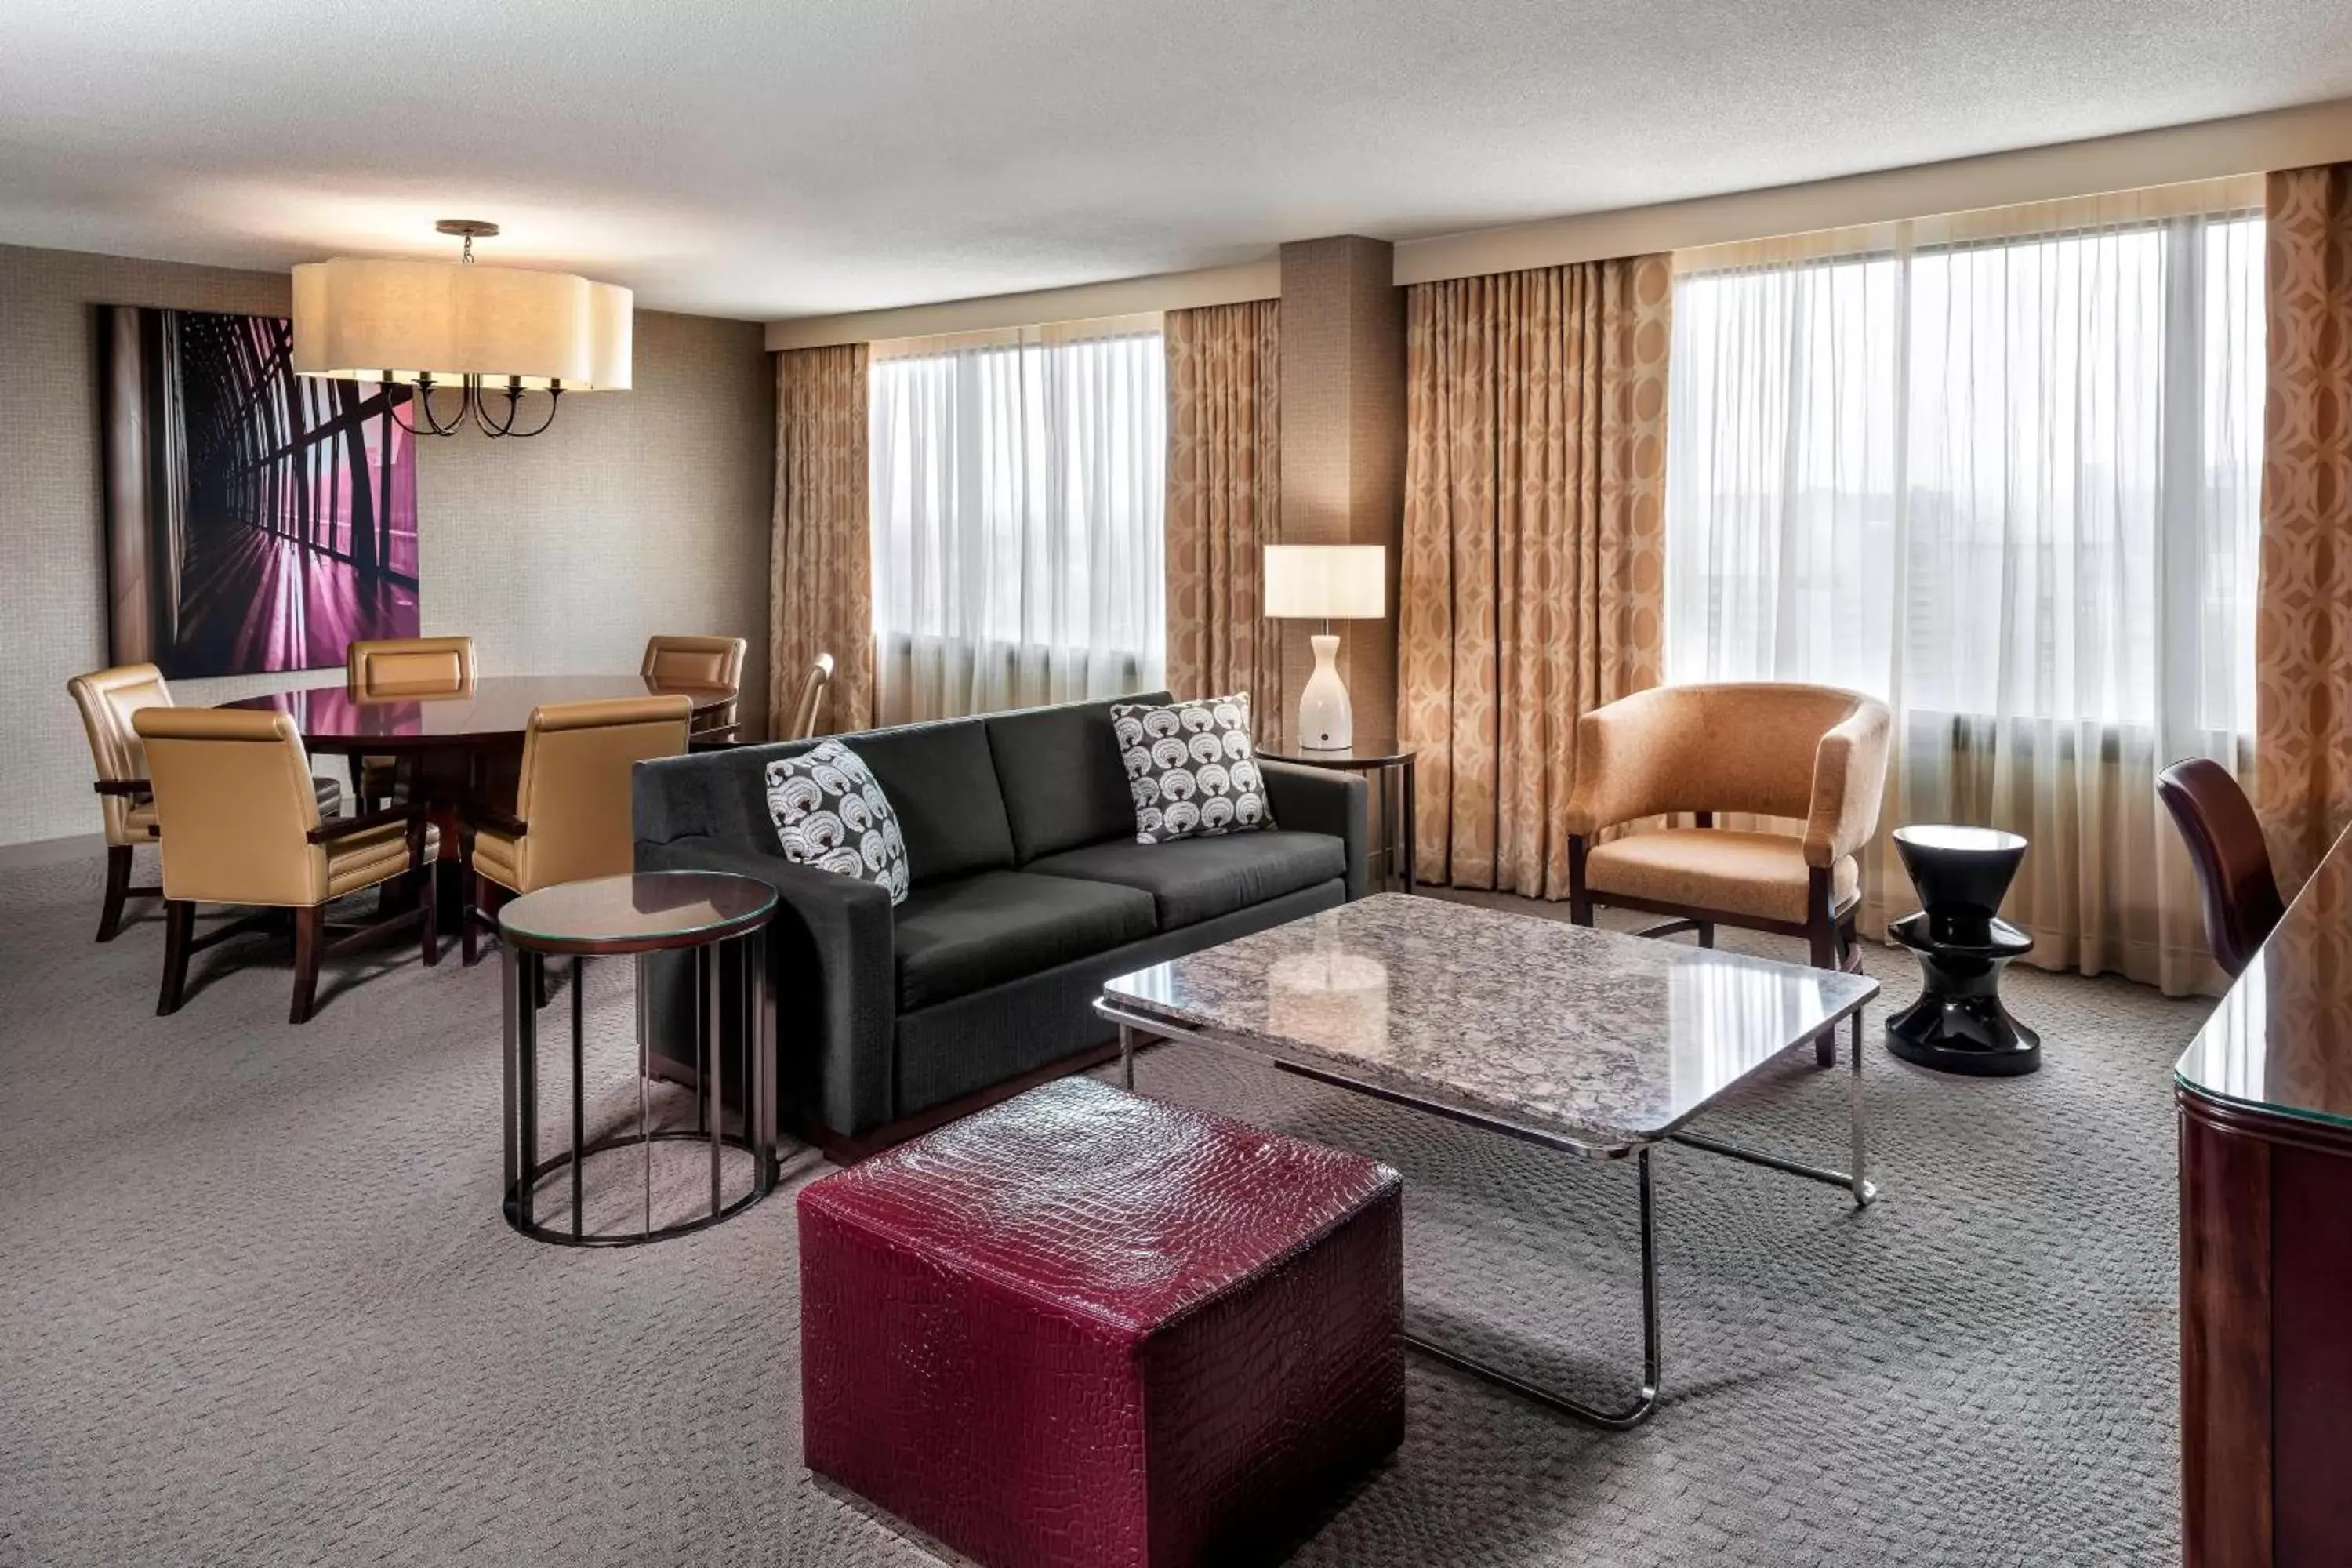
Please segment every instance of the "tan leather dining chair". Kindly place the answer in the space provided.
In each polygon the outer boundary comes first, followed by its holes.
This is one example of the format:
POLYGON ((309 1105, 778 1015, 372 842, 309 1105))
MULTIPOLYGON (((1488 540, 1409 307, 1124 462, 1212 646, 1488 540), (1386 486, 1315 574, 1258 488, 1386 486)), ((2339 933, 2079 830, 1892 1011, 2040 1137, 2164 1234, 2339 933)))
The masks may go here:
MULTIPOLYGON (((1570 917, 1591 925, 1593 907, 1604 905, 1673 917, 1643 935, 1696 931, 1702 945, 1712 945, 1717 923, 1806 938, 1819 968, 1859 969, 1853 919, 1859 901, 1858 855, 1876 832, 1891 741, 1892 716, 1885 705, 1859 693, 1812 685, 1758 682, 1679 685, 1651 689, 1587 712, 1577 723, 1576 778, 1563 825, 1569 836, 1570 917), (1712 819, 1721 811, 1802 820, 1802 835, 1717 829, 1712 819), (1639 832, 1597 844, 1601 830, 1656 816, 1694 813, 1699 826, 1639 832)), ((1824 1066, 1835 1058, 1833 1036, 1816 1042, 1824 1066)))
POLYGON ((788 723, 788 732, 778 739, 797 740, 812 738, 816 734, 820 715, 835 670, 835 658, 828 652, 821 652, 814 659, 799 693, 788 723))
POLYGON ((461 848, 467 884, 467 909, 462 941, 465 963, 478 958, 477 930, 492 927, 490 916, 506 899, 562 882, 626 872, 633 865, 632 771, 637 762, 686 752, 692 703, 682 694, 541 706, 531 712, 526 731, 514 814, 479 805, 469 810, 461 848))
POLYGON ((649 637, 641 668, 642 678, 666 690, 724 690, 730 698, 725 704, 699 711, 691 721, 693 732, 699 739, 729 734, 738 727, 737 703, 731 698, 739 692, 748 643, 741 637, 669 635, 649 637))
POLYGON ((421 922, 421 955, 428 966, 437 960, 431 867, 439 841, 421 805, 321 821, 308 772, 308 758, 291 717, 276 711, 150 707, 133 714, 134 729, 143 742, 162 837, 167 946, 157 1014, 172 1015, 183 1003, 189 958, 194 952, 292 911, 296 971, 289 1021, 305 1024, 313 1011, 321 960, 363 940, 421 922), (368 925, 330 925, 326 907, 330 901, 414 872, 418 889, 415 908, 368 925), (198 903, 258 907, 265 911, 195 939, 193 919, 198 903))
MULTIPOLYGON (((97 942, 110 942, 119 933, 127 898, 162 896, 161 886, 131 886, 135 847, 156 841, 157 818, 147 777, 143 743, 133 728, 132 715, 143 708, 173 706, 169 688, 157 665, 142 663, 92 671, 69 679, 67 689, 80 712, 93 760, 108 855, 107 879, 97 942)), ((320 813, 331 816, 341 805, 341 787, 332 780, 311 780, 320 813)))
MULTIPOLYGON (((478 676, 475 647, 470 636, 352 641, 347 646, 347 689, 354 699, 391 699, 460 695, 471 689, 478 676)), ((364 809, 392 799, 403 785, 399 758, 381 756, 353 756, 352 763, 353 787, 364 809)))

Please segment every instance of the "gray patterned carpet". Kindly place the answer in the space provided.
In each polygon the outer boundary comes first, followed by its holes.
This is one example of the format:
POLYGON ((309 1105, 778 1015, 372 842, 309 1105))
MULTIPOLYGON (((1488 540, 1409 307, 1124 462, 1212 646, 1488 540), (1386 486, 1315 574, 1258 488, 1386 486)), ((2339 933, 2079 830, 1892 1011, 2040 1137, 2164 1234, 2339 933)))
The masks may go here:
MULTIPOLYGON (((152 918, 95 946, 96 861, 0 874, 0 1563, 922 1563, 926 1555, 860 1508, 814 1484, 798 1461, 793 1208, 785 1194, 708 1234, 633 1252, 582 1253, 525 1243, 498 1218, 497 968, 423 970, 403 951, 355 984, 340 969, 311 1026, 285 1026, 286 958, 248 942, 199 958, 195 993, 175 1019, 151 1016, 162 932, 152 918)), ((1872 1047, 1866 1072, 1882 1203, 1857 1215, 1836 1192, 1676 1148, 1662 1153, 1659 1187, 1668 1404, 1644 1429, 1601 1436, 1419 1358, 1411 1364, 1409 1440, 1294 1559, 1302 1564, 2152 1563, 2177 1562, 2174 1177, 2167 1069, 2203 1011, 2124 983, 2018 973, 2012 1005, 2046 1034, 2048 1066, 2033 1079, 1981 1083, 1915 1073, 1872 1047)), ((1416 1321, 1598 1394, 1634 1364, 1632 1179, 1188 1053, 1147 1057, 1142 1088, 1381 1155, 1407 1174, 1409 1303, 1416 1321)), ((1716 1130, 1833 1161, 1842 1146, 1842 1080, 1793 1065, 1713 1121, 1716 1130)), ((599 1116, 630 1111, 627 968, 590 973, 599 1116)), ((1907 958, 1871 955, 1895 1003, 1913 991, 1907 958)), ((618 1213, 641 1201, 633 1175, 602 1195, 618 1213)), ((656 1205, 691 1190, 683 1168, 664 1176, 656 1205)))

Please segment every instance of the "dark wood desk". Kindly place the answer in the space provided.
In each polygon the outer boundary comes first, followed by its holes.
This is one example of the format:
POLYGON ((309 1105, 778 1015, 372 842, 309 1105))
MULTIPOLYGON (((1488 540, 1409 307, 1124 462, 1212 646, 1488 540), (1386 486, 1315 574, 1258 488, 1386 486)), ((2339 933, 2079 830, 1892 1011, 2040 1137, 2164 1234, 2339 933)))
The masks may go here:
POLYGON ((2249 967, 2227 994, 2177 1068, 2180 1205, 2184 1554, 2189 1568, 2352 1563, 2352 833, 2336 843, 2249 967))

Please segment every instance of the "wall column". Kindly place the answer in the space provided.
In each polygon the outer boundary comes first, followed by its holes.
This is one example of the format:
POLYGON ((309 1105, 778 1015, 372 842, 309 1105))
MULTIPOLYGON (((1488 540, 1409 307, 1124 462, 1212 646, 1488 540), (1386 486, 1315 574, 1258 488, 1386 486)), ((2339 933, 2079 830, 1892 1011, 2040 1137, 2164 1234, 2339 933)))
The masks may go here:
MULTIPOLYGON (((1379 544, 1387 549, 1389 616, 1379 621, 1351 621, 1334 626, 1342 637, 1340 659, 1358 735, 1368 738, 1393 734, 1395 715, 1395 601, 1404 466, 1404 316, 1390 244, 1352 235, 1287 243, 1281 246, 1281 542, 1379 544)), ((1282 688, 1286 719, 1295 717, 1298 697, 1313 667, 1308 622, 1282 622, 1282 688)))

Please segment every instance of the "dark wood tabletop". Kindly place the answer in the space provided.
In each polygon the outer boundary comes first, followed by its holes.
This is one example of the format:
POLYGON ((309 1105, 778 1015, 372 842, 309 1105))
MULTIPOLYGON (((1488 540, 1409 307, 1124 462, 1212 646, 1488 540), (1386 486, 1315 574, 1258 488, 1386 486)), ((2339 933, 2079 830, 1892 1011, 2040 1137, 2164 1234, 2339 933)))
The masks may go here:
POLYGON ((519 743, 534 708, 545 705, 660 694, 689 696, 698 713, 716 709, 736 700, 737 693, 726 689, 668 685, 635 675, 549 675, 483 677, 464 692, 431 697, 369 698, 357 696, 341 685, 280 690, 222 704, 228 708, 278 710, 291 714, 308 747, 333 752, 362 747, 376 752, 519 743))

